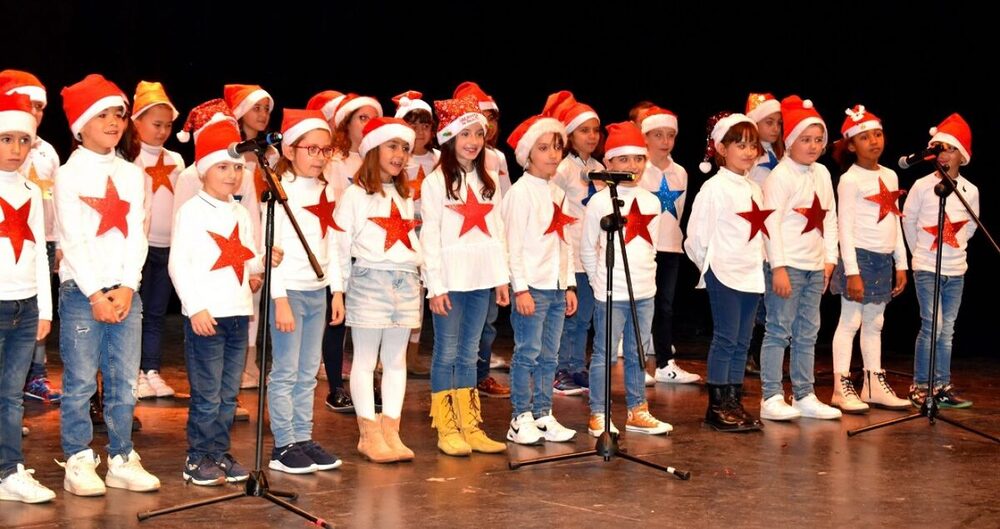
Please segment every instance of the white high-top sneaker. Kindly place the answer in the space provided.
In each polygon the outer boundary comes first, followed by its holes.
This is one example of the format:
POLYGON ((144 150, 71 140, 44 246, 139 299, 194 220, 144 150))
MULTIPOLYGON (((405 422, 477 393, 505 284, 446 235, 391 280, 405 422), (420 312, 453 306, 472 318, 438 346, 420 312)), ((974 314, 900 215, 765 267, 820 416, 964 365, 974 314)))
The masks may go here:
POLYGON ((107 487, 120 488, 139 492, 154 491, 160 489, 160 482, 158 478, 148 472, 141 466, 139 454, 133 450, 126 457, 120 454, 109 459, 106 479, 107 487))
POLYGON ((65 469, 64 490, 78 496, 97 496, 104 495, 106 491, 105 484, 96 473, 96 468, 100 463, 99 457, 94 454, 92 449, 86 449, 75 454, 64 463, 56 462, 65 469))
POLYGON ((0 500, 17 501, 24 503, 41 503, 49 501, 55 498, 55 493, 40 483, 32 476, 34 470, 24 468, 23 464, 18 464, 14 472, 0 480, 0 500))
POLYGON ((698 382, 702 377, 697 374, 688 372, 677 365, 674 360, 669 360, 668 365, 662 368, 657 368, 655 372, 655 381, 663 383, 689 384, 698 382))
POLYGON ((854 387, 849 373, 840 374, 834 373, 834 387, 831 402, 831 406, 840 408, 843 413, 856 414, 860 414, 867 413, 870 409, 869 405, 863 402, 859 397, 854 387))
POLYGON ((145 376, 149 387, 152 391, 154 396, 160 398, 173 396, 175 393, 174 389, 169 386, 157 370, 150 370, 145 373, 145 376))
POLYGON ((865 370, 861 396, 862 400, 870 405, 887 409, 899 410, 908 409, 910 405, 909 401, 904 399, 898 398, 893 390, 886 380, 886 374, 884 370, 874 371, 865 370))

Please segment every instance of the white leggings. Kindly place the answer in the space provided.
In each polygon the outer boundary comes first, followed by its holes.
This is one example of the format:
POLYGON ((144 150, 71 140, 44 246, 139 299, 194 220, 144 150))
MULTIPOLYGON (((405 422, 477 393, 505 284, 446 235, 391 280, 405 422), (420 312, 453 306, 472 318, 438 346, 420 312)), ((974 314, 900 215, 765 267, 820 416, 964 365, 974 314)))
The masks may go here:
POLYGON ((865 369, 871 371, 881 371, 881 333, 884 322, 884 312, 887 304, 874 303, 862 304, 841 297, 841 313, 838 325, 832 341, 833 367, 835 373, 847 373, 850 369, 854 338, 860 328, 861 332, 860 345, 865 369))
POLYGON ((380 329, 352 327, 353 359, 350 380, 351 395, 355 406, 356 415, 365 419, 374 420, 376 416, 374 398, 374 372, 380 357, 383 370, 381 383, 383 407, 383 414, 395 419, 400 417, 406 388, 406 349, 411 330, 407 328, 390 328, 380 329))

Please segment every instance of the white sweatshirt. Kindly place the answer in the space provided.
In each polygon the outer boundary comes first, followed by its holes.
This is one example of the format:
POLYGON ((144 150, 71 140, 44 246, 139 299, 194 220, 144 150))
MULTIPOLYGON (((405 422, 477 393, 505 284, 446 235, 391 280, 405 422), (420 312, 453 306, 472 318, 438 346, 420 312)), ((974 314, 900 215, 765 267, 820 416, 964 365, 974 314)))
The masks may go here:
POLYGON ((823 270, 826 264, 836 265, 838 257, 838 235, 835 199, 830 174, 822 164, 816 163, 806 166, 795 162, 787 155, 767 177, 763 186, 764 200, 763 208, 776 210, 766 220, 769 236, 766 240, 767 258, 772 268, 787 266, 802 270, 813 271, 823 270), (817 196, 819 200, 818 208, 825 212, 820 226, 812 226, 803 234, 804 229, 810 225, 808 217, 799 210, 811 209, 817 196))
POLYGON ((150 247, 169 248, 174 210, 174 189, 178 176, 185 167, 183 160, 178 153, 165 149, 161 146, 157 147, 142 143, 140 153, 134 162, 145 173, 145 196, 144 207, 146 214, 146 231, 150 247), (155 192, 153 188, 153 175, 160 170, 161 166, 164 172, 170 171, 167 176, 170 187, 158 183, 155 192))
POLYGON ((381 186, 385 195, 378 193, 369 194, 360 186, 352 184, 346 189, 338 202, 335 214, 336 222, 344 231, 338 239, 341 245, 338 251, 341 267, 341 276, 346 290, 350 275, 352 257, 358 266, 377 269, 417 272, 423 260, 421 245, 413 227, 406 231, 407 226, 414 222, 412 198, 402 199, 391 182, 381 186), (394 225, 401 231, 393 234, 378 223, 394 225), (393 208, 398 218, 393 220, 393 208), (392 244, 385 248, 387 240, 392 244))
MULTIPOLYGON (((902 227, 912 254, 912 266, 913 271, 935 272, 936 248, 934 244, 940 240, 937 236, 937 227, 939 204, 939 198, 934 193, 934 188, 940 180, 935 172, 916 181, 906 196, 903 207, 902 227)), ((968 241, 973 235, 977 227, 958 198, 953 194, 948 196, 945 203, 946 223, 944 243, 942 254, 942 274, 946 276, 961 276, 968 270, 967 256, 968 241), (948 237, 949 230, 955 238, 948 237), (950 230, 946 224, 952 225, 950 230)), ((969 203, 977 217, 980 215, 979 191, 976 186, 960 175, 956 181, 956 186, 969 203)))
POLYGON ((552 182, 525 172, 503 197, 501 212, 506 232, 511 283, 515 293, 526 291, 529 287, 545 290, 565 289, 569 286, 576 286, 573 262, 573 250, 566 234, 566 222, 580 222, 581 220, 568 215, 564 192, 552 182), (563 222, 553 222, 557 210, 562 216, 563 222))
POLYGON ((39 319, 51 321, 53 316, 48 256, 46 251, 43 201, 41 190, 17 172, 0 172, 0 200, 6 203, 0 213, 0 271, 0 300, 15 301, 37 296, 39 319), (5 213, 9 208, 11 212, 10 218, 5 213))
MULTIPOLYGON (((552 179, 553 183, 564 191, 565 195, 568 214, 579 219, 583 219, 586 205, 599 190, 604 188, 604 184, 600 182, 593 182, 588 179, 587 173, 594 171, 604 171, 604 166, 592 156, 585 161, 577 156, 570 154, 560 162, 556 174, 552 179)), ((565 228, 567 236, 572 246, 576 273, 584 273, 584 267, 580 257, 580 243, 583 232, 583 220, 571 224, 565 228)))
POLYGON ((890 212, 880 219, 881 209, 879 202, 871 200, 868 197, 878 198, 880 190, 880 182, 889 191, 896 191, 898 187, 897 173, 880 165, 875 172, 853 164, 841 177, 838 186, 838 228, 840 251, 846 275, 859 275, 856 252, 856 247, 882 254, 894 253, 896 270, 907 270, 906 250, 899 216, 890 212))
POLYGON ((682 253, 683 234, 680 223, 683 214, 687 196, 688 175, 685 169, 671 159, 666 169, 660 169, 648 161, 640 180, 640 186, 654 194, 657 198, 660 205, 659 236, 656 242, 656 251, 682 253))

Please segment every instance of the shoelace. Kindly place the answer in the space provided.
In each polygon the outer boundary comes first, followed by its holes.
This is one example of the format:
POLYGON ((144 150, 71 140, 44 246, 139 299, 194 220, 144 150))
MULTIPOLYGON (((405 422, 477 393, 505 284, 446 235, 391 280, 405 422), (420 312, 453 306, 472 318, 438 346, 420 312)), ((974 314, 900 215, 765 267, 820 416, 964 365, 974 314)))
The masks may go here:
POLYGON ((642 410, 632 414, 633 418, 639 418, 643 422, 651 424, 657 424, 659 421, 652 416, 648 410, 642 410))
POLYGON ((480 431, 478 419, 477 421, 476 418, 481 416, 481 411, 479 399, 477 397, 474 393, 470 391, 470 412, 472 415, 472 420, 470 420, 470 425, 467 429, 469 433, 474 434, 480 431))
POLYGON ((445 419, 446 425, 450 428, 452 427, 456 430, 460 430, 461 427, 458 416, 455 411, 456 406, 451 394, 450 394, 445 397, 448 403, 447 411, 445 419))
POLYGON ((848 398, 853 397, 856 399, 861 400, 856 390, 853 385, 853 383, 849 376, 842 375, 840 379, 842 390, 843 395, 848 398))
POLYGON ((876 373, 877 378, 879 383, 885 392, 889 394, 894 397, 897 397, 894 391, 891 387, 886 380, 886 375, 884 371, 876 373))
POLYGON ((9 479, 18 480, 25 484, 37 486, 42 486, 33 476, 35 469, 26 469, 21 465, 19 465, 20 470, 9 475, 4 479, 9 479))

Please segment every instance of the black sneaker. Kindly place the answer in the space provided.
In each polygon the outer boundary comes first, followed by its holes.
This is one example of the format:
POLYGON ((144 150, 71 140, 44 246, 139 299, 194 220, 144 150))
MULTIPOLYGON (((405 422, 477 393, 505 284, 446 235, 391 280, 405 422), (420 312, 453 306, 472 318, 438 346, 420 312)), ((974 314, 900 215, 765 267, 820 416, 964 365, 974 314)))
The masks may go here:
POLYGON ((183 474, 184 480, 200 486, 217 486, 226 482, 226 476, 224 472, 213 459, 207 456, 202 456, 196 459, 187 458, 183 474))
POLYGON ((912 405, 917 408, 922 408, 926 399, 928 391, 927 386, 910 385, 910 388, 908 397, 912 405))
POLYGON ((298 444, 294 443, 280 447, 273 448, 271 459, 268 465, 270 469, 292 474, 301 474, 314 473, 316 470, 313 460, 304 452, 298 444))
POLYGON ((342 413, 354 413, 354 406, 350 396, 343 387, 339 387, 334 392, 329 394, 326 399, 326 406, 335 412, 342 413))
POLYGON ((249 471, 243 466, 229 453, 225 453, 222 457, 216 460, 216 465, 225 473, 225 481, 231 483, 246 481, 249 477, 249 471))
POLYGON ((972 401, 960 397, 952 384, 948 384, 937 391, 934 397, 936 400, 939 408, 961 409, 968 408, 974 405, 972 401))
POLYGON ((315 441, 310 440, 298 443, 299 448, 313 461, 315 470, 330 470, 335 469, 341 466, 342 461, 334 455, 327 452, 315 441))

